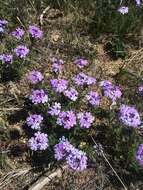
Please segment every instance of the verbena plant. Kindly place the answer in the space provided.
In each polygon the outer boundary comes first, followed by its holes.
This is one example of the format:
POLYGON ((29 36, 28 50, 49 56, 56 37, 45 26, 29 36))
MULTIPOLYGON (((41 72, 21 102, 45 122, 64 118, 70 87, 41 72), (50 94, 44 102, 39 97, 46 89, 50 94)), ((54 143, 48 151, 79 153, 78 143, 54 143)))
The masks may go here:
MULTIPOLYGON (((24 66, 30 65, 29 64, 30 58, 28 57, 30 53, 30 49, 33 47, 37 40, 41 39, 42 35, 43 37, 43 32, 41 31, 39 27, 32 25, 26 28, 21 26, 22 27, 15 27, 14 29, 12 25, 12 27, 8 27, 8 21, 3 19, 1 20, 0 21, 0 37, 1 43, 0 48, 1 46, 0 55, 0 80, 3 81, 15 80, 20 79, 23 71, 24 66)), ((32 55, 33 53, 34 55, 34 49, 33 51, 32 55)))
MULTIPOLYGON (((33 86, 28 96, 28 104, 29 114, 26 120, 25 128, 28 133, 29 138, 28 142, 28 146, 35 155, 45 155, 49 158, 48 162, 52 162, 54 160, 62 161, 67 163, 71 169, 78 171, 84 170, 90 162, 90 157, 94 151, 94 143, 92 140, 93 137, 97 143, 101 143, 110 156, 115 160, 114 164, 116 163, 129 170, 133 168, 137 170, 136 162, 138 162, 142 167, 143 163, 142 157, 143 153, 142 148, 141 126, 142 124, 141 117, 136 108, 136 105, 132 104, 129 96, 127 97, 125 92, 118 85, 114 84, 110 81, 97 79, 84 73, 83 68, 89 65, 87 59, 78 58, 73 62, 73 66, 80 68, 76 73, 67 80, 65 77, 61 77, 64 69, 64 61, 55 57, 51 59, 51 68, 53 73, 48 80, 44 80, 44 76, 38 71, 32 70, 26 77, 33 86)), ((140 102, 143 94, 143 88, 141 85, 139 88, 135 89, 134 94, 140 102)), ((142 112, 141 108, 137 106, 138 109, 142 112)))

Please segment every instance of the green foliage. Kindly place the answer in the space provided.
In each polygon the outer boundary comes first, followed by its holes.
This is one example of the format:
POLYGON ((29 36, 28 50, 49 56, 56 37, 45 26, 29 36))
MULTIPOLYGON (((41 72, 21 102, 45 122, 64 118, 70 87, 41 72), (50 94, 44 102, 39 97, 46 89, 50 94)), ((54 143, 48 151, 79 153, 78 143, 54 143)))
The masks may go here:
POLYGON ((123 58, 125 58, 126 54, 127 55, 124 42, 122 41, 123 40, 117 37, 114 37, 110 40, 112 41, 107 42, 105 46, 105 49, 109 55, 110 55, 112 59, 117 59, 118 57, 123 58))
POLYGON ((65 1, 56 0, 54 1, 47 1, 47 2, 51 7, 58 8, 62 10, 66 13, 68 14, 69 13, 74 15, 74 22, 75 28, 82 28, 81 30, 88 33, 89 34, 95 38, 101 37, 102 39, 102 36, 106 35, 106 37, 107 41, 111 40, 111 44, 112 48, 111 53, 114 57, 119 58, 117 57, 125 58, 126 54, 127 54, 126 50, 125 45, 129 43, 137 43, 138 40, 137 37, 140 33, 143 26, 142 22, 143 18, 143 6, 137 7, 135 1, 131 0, 125 1, 127 0, 123 0, 121 5, 121 0, 101 0, 103 1, 95 0, 88 0, 90 1, 82 0, 63 0, 65 1), (118 12, 118 8, 122 6, 128 6, 129 10, 128 14, 122 15, 122 14, 118 12), (136 42, 133 41, 135 40, 136 42))

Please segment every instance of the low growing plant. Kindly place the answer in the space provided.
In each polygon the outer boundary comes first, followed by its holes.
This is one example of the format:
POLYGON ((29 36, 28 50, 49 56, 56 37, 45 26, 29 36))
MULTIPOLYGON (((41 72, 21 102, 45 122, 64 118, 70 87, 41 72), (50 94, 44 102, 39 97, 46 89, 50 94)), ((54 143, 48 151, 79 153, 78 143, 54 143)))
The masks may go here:
MULTIPOLYGON (((35 45, 36 41, 42 38, 43 34, 39 27, 38 27, 34 25, 30 25, 27 30, 27 28, 19 27, 14 28, 16 29, 10 28, 8 28, 8 22, 9 21, 1 19, 3 20, 0 20, 0 38, 1 42, 0 63, 0 80, 3 81, 15 80, 20 79, 22 74, 23 68, 29 64, 29 60, 30 49, 35 45)), ((33 53, 34 55, 34 51, 33 49, 33 53)))
MULTIPOLYGON (((88 66, 89 62, 85 59, 81 58, 76 59, 73 63, 73 67, 77 67, 78 69, 77 73, 69 78, 61 77, 64 69, 64 61, 57 58, 51 58, 51 68, 53 72, 48 80, 44 80, 44 76, 38 71, 32 71, 26 75, 28 80, 33 86, 32 89, 27 98, 28 98, 29 115, 26 120, 26 128, 29 137, 28 146, 35 155, 37 153, 41 155, 45 152, 50 159, 49 162, 54 160, 66 162, 70 168, 77 171, 81 171, 87 168, 88 164, 90 161, 90 156, 94 150, 94 143, 91 137, 94 137, 97 142, 101 143, 106 150, 109 151, 110 156, 120 164, 124 163, 122 167, 128 169, 133 167, 133 163, 138 162, 142 167, 142 157, 143 153, 142 148, 142 139, 140 136, 140 132, 142 124, 141 116, 137 110, 135 105, 131 105, 129 100, 124 97, 124 92, 119 85, 117 85, 110 81, 106 80, 97 79, 94 77, 88 75, 83 72, 84 68, 88 66), (106 101, 106 106, 102 103, 106 101), (136 150, 139 144, 139 146, 137 153, 136 150)), ((141 85, 135 94, 140 97, 143 93, 141 85)))

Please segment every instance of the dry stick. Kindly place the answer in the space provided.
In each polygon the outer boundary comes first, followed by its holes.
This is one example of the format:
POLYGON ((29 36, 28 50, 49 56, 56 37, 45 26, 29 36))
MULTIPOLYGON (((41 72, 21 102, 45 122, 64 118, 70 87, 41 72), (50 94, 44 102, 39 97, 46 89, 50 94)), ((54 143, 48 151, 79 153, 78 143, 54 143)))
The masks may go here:
MULTIPOLYGON (((26 32, 27 29, 25 25, 23 23, 18 16, 16 17, 17 19, 21 25, 25 30, 26 32)), ((29 34, 28 35, 29 41, 31 41, 29 34)), ((24 58, 24 60, 23 63, 25 60, 24 58)))
POLYGON ((16 17, 19 22, 21 25, 25 30, 26 31, 27 30, 25 26, 18 16, 16 17))
POLYGON ((31 0, 29 0, 29 2, 34 11, 37 12, 37 11, 33 4, 31 0))
POLYGON ((13 107, 11 108, 0 108, 0 111, 17 111, 22 109, 23 108, 13 107))
POLYGON ((45 8, 40 16, 40 24, 42 27, 43 23, 43 18, 45 14, 50 8, 50 6, 49 6, 45 8))
POLYGON ((5 154, 10 152, 10 150, 3 150, 5 151, 0 151, 0 154, 5 154))
POLYGON ((63 168, 58 169, 54 172, 48 176, 42 177, 38 180, 37 181, 37 182, 32 185, 28 190, 40 190, 54 178, 57 176, 60 177, 62 176, 62 171, 66 169, 67 168, 67 164, 66 166, 61 167, 63 168))
MULTIPOLYGON (((117 173, 108 160, 105 155, 103 151, 101 151, 103 157, 110 167, 120 182, 124 188, 125 190, 129 190, 127 188, 117 173)), ((98 146, 93 137, 91 136, 92 139, 95 145, 98 146)))

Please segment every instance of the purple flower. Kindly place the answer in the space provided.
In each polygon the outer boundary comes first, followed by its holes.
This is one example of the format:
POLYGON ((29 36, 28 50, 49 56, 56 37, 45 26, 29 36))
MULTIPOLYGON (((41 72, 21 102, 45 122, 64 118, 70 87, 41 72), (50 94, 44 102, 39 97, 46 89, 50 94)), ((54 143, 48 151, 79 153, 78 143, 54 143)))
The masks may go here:
POLYGON ((56 102, 50 107, 49 108, 48 113, 52 116, 58 116, 61 110, 61 104, 56 102))
POLYGON ((7 64, 12 64, 13 59, 13 55, 9 54, 3 54, 1 55, 0 56, 0 60, 3 62, 7 64))
POLYGON ((11 35, 18 39, 21 39, 23 36, 25 32, 24 31, 24 30, 18 27, 19 28, 14 29, 16 30, 12 32, 11 35))
POLYGON ((74 77, 73 78, 74 83, 79 86, 88 85, 90 85, 96 83, 96 79, 92 77, 88 76, 87 75, 83 73, 80 73, 74 77))
POLYGON ((142 4, 141 0, 135 0, 137 6, 140 6, 142 4))
POLYGON ((119 12, 124 15, 125 14, 127 14, 129 10, 128 7, 123 6, 119 8, 118 11, 119 12))
POLYGON ((49 145, 48 144, 48 138, 47 134, 43 133, 42 133, 38 131, 38 133, 37 131, 34 135, 34 137, 31 137, 28 142, 28 146, 31 150, 35 151, 40 150, 46 150, 49 145))
POLYGON ((41 115, 37 114, 33 114, 31 115, 28 117, 27 117, 26 121, 27 125, 33 129, 39 130, 40 129, 40 125, 43 120, 43 117, 41 115))
POLYGON ((72 146, 68 140, 64 137, 63 136, 60 140, 60 142, 54 146, 55 158, 55 159, 59 160, 66 159, 66 158, 74 147, 72 146))
POLYGON ((133 107, 131 107, 126 105, 122 105, 120 106, 119 119, 126 125, 132 127, 138 127, 141 123, 140 117, 138 111, 133 107))
POLYGON ((74 65, 75 64, 80 68, 82 68, 88 64, 88 61, 85 59, 77 59, 74 61, 74 65))
POLYGON ((38 39, 39 37, 39 39, 43 37, 43 33, 40 29, 39 27, 31 25, 31 27, 30 25, 28 30, 32 37, 36 39, 38 39))
POLYGON ((41 73, 41 72, 33 70, 34 71, 29 72, 28 76, 27 74, 27 78, 32 84, 36 84, 41 81, 42 81, 44 77, 43 76, 41 73))
POLYGON ((8 23, 8 21, 4 20, 0 20, 0 27, 5 27, 8 23))
POLYGON ((94 120, 94 118, 90 112, 81 112, 77 114, 78 120, 79 118, 80 127, 83 128, 90 128, 94 120))
POLYGON ((138 87, 138 91, 140 95, 143 95, 143 85, 138 87))
POLYGON ((68 81, 63 79, 52 79, 50 80, 52 88, 57 92, 61 92, 60 93, 67 89, 68 83, 68 81))
POLYGON ((60 113, 57 119, 57 124, 64 127, 66 129, 70 129, 76 125, 76 116, 74 112, 72 111, 64 111, 60 112, 60 113))
POLYGON ((93 77, 87 76, 86 83, 88 85, 95 84, 96 83, 96 79, 93 77))
POLYGON ((26 46, 22 45, 17 46, 14 50, 14 51, 17 57, 24 58, 26 57, 29 52, 29 50, 26 46))
POLYGON ((87 102, 88 101, 91 105, 95 106, 99 106, 100 102, 100 98, 101 99, 97 92, 91 91, 86 95, 87 102))
POLYGON ((29 98, 32 102, 34 104, 38 104, 43 103, 43 104, 47 102, 48 102, 48 96, 43 89, 39 89, 41 90, 33 90, 29 98))
POLYGON ((66 162, 67 160, 67 163, 72 170, 78 171, 82 171, 87 168, 87 158, 86 153, 75 148, 73 149, 72 150, 67 157, 66 162))
POLYGON ((143 144, 140 144, 138 147, 138 149, 135 156, 136 159, 141 166, 143 166, 143 144))
POLYGON ((87 157, 85 152, 84 154, 84 152, 77 149, 71 144, 70 143, 65 137, 62 137, 60 140, 60 142, 54 146, 55 158, 58 160, 66 160, 66 161, 70 168, 76 171, 82 171, 87 168, 87 157))
POLYGON ((122 93, 119 87, 114 85, 113 85, 108 88, 104 90, 104 95, 109 98, 114 102, 118 99, 121 98, 122 94, 122 93))
POLYGON ((104 80, 100 82, 99 85, 101 87, 104 89, 105 88, 109 88, 107 87, 113 84, 111 82, 107 80, 104 80))
POLYGON ((105 96, 109 98, 114 102, 123 95, 122 94, 122 93, 119 87, 114 85, 108 81, 102 81, 100 84, 101 88, 102 86, 104 96, 105 96))
POLYGON ((57 73, 61 71, 62 69, 62 65, 55 63, 52 65, 52 68, 53 72, 57 73))
POLYGON ((65 62, 61 59, 59 59, 54 57, 50 59, 53 64, 56 64, 61 65, 65 62))
POLYGON ((3 33, 7 24, 8 24, 8 21, 4 20, 0 20, 0 33, 3 33))
POLYGON ((86 84, 87 75, 84 74, 84 73, 80 73, 74 77, 73 80, 74 81, 76 85, 80 86, 84 86, 82 85, 86 84))
POLYGON ((62 59, 59 59, 54 57, 50 59, 52 63, 52 68, 53 72, 57 73, 61 71, 62 67, 63 62, 64 63, 62 59))
POLYGON ((68 90, 64 91, 64 95, 70 99, 70 100, 75 101, 76 101, 78 97, 78 93, 76 89, 72 88, 69 88, 71 89, 66 89, 68 90))

